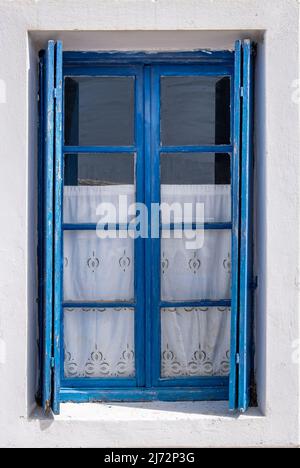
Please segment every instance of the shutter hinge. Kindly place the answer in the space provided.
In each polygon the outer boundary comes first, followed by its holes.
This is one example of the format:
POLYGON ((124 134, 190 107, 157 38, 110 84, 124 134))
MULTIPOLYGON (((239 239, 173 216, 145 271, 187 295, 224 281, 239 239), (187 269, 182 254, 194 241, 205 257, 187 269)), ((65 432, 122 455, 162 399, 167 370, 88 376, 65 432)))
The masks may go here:
POLYGON ((236 355, 236 364, 239 365, 240 363, 240 356, 238 352, 236 355))
POLYGON ((243 97, 244 97, 244 87, 241 87, 240 90, 240 96, 243 97))
POLYGON ((56 100, 57 97, 57 88, 54 88, 53 91, 53 95, 56 100))
POLYGON ((51 368, 54 369, 55 365, 55 360, 53 356, 50 361, 51 368))

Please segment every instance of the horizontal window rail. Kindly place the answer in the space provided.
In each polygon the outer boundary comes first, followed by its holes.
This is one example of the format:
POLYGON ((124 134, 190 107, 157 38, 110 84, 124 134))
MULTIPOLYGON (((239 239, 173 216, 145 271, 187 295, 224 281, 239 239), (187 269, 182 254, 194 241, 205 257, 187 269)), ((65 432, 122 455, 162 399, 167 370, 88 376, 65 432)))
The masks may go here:
POLYGON ((136 146, 132 145, 134 146, 64 146, 63 148, 63 152, 67 154, 70 154, 87 153, 133 153, 137 151, 137 150, 136 146))
MULTIPOLYGON (((161 146, 159 149, 160 153, 214 153, 227 154, 233 152, 233 145, 205 145, 203 146, 161 146)), ((137 147, 135 145, 127 146, 72 146, 65 145, 63 148, 63 152, 68 154, 87 153, 132 153, 137 151, 137 147)))
MULTIPOLYGON (((66 223, 61 227, 65 231, 94 231, 98 230, 111 231, 135 231, 137 226, 133 223, 115 224, 107 224, 85 223, 66 223)), ((232 230, 232 223, 229 222, 225 223, 207 223, 201 224, 193 223, 181 223, 161 224, 160 229, 163 231, 171 230, 169 231, 180 230, 232 230)))
POLYGON ((62 303, 63 308, 70 309, 76 309, 80 308, 85 309, 95 309, 112 308, 116 309, 129 308, 135 308, 137 304, 133 301, 111 301, 101 302, 103 301, 96 302, 92 302, 88 301, 84 302, 70 301, 66 301, 62 303))
POLYGON ((212 145, 196 146, 192 145, 194 146, 161 146, 159 149, 160 153, 216 153, 232 153, 233 151, 233 146, 231 145, 212 145))
POLYGON ((213 63, 228 64, 233 66, 234 62, 234 52, 226 50, 220 51, 202 50, 173 52, 156 52, 152 53, 148 52, 130 52, 122 53, 117 51, 101 52, 86 52, 66 51, 62 54, 66 71, 70 65, 74 68, 74 65, 105 65, 109 63, 123 64, 128 65, 128 63, 146 64, 161 63, 174 63, 177 65, 182 62, 185 66, 188 63, 204 63, 210 65, 213 63))
POLYGON ((62 227, 64 231, 94 231, 98 230, 111 231, 123 231, 121 230, 129 231, 133 231, 135 230, 135 226, 136 225, 127 223, 121 224, 98 224, 100 225, 93 223, 79 223, 77 224, 67 223, 62 225, 62 227))
POLYGON ((219 222, 221 223, 203 223, 205 224, 198 223, 179 223, 163 224, 161 225, 161 229, 162 231, 167 230, 172 230, 170 231, 179 230, 184 230, 182 229, 191 230, 231 230, 232 228, 232 223, 228 222, 229 223, 225 223, 219 222))
POLYGON ((230 298, 225 300, 209 300, 187 301, 160 301, 159 306, 160 304, 160 308, 201 308, 205 307, 210 308, 215 307, 230 308, 231 306, 231 302, 230 298))

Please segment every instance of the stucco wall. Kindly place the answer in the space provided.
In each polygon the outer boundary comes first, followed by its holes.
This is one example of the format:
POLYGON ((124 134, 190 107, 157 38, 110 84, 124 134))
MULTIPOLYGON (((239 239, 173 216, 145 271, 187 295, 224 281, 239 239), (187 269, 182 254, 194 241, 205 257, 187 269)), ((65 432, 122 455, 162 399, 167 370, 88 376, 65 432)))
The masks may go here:
POLYGON ((0 446, 210 446, 297 445, 299 441, 299 361, 296 353, 299 336, 299 294, 300 290, 299 235, 300 228, 299 203, 300 178, 299 155, 299 98, 296 87, 299 76, 299 3, 295 0, 140 0, 0 0, 0 407, 0 446), (36 102, 37 52, 49 38, 62 38, 66 49, 135 49, 187 50, 203 48, 232 48, 235 38, 251 37, 259 43, 256 72, 256 173, 255 177, 256 209, 256 269, 259 279, 255 308, 256 320, 256 360, 259 408, 239 417, 228 415, 226 404, 191 403, 169 404, 165 403, 108 405, 63 405, 61 417, 45 419, 35 408, 34 395, 36 384, 36 134, 36 102))

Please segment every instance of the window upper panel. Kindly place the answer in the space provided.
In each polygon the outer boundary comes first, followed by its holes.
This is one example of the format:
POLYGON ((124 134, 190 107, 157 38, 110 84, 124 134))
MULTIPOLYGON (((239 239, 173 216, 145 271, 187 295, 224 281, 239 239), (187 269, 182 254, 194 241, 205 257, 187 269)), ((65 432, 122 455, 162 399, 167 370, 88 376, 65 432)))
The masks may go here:
POLYGON ((134 97, 135 83, 135 77, 119 76, 108 76, 96 77, 80 76, 78 77, 66 77, 65 82, 65 144, 73 146, 128 146, 134 144, 134 111, 135 101, 134 97))
POLYGON ((161 76, 161 141, 163 146, 181 146, 186 145, 190 146, 211 145, 223 145, 230 144, 230 77, 216 76, 161 76))

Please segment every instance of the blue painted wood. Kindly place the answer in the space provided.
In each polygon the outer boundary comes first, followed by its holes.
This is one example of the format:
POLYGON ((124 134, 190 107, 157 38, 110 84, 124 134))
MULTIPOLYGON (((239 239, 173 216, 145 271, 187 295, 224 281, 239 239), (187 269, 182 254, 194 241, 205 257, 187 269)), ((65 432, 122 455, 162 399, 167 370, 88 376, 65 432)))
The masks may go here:
MULTIPOLYGON (((135 263, 134 267, 135 281, 135 299, 136 303, 135 316, 135 353, 136 383, 137 386, 144 386, 146 377, 145 374, 145 273, 145 246, 143 237, 138 237, 135 241, 135 263)), ((142 67, 136 67, 135 92, 135 139, 137 147, 136 158, 136 199, 137 203, 145 203, 145 196, 144 175, 145 171, 144 162, 144 82, 143 84, 144 77, 142 67)))
MULTIPOLYGON (((106 231, 115 231, 125 230, 134 231, 136 227, 132 224, 112 224, 98 225, 94 223, 82 223, 74 224, 64 223, 62 227, 63 231, 80 231, 85 230, 92 231, 100 228, 106 231)), ((208 223, 200 224, 192 223, 188 224, 180 223, 172 223, 169 225, 161 225, 160 228, 162 230, 176 230, 185 228, 195 230, 195 229, 214 230, 232 230, 232 223, 208 223)))
POLYGON ((158 387, 166 387, 173 388, 171 387, 183 388, 183 389, 188 387, 192 388, 211 387, 215 386, 216 387, 227 387, 227 390, 229 385, 229 381, 228 377, 212 376, 214 377, 198 376, 184 376, 186 377, 163 378, 158 378, 158 387))
POLYGON ((62 91, 63 80, 62 75, 62 42, 58 41, 56 45, 55 54, 56 73, 55 80, 55 173, 55 186, 54 195, 55 199, 54 214, 54 328, 53 345, 54 361, 53 384, 53 398, 52 407, 54 414, 59 414, 59 407, 60 403, 59 398, 60 389, 61 359, 61 324, 63 289, 62 281, 63 275, 63 251, 62 222, 63 192, 63 161, 62 146, 63 142, 62 123, 62 110, 63 106, 62 91))
MULTIPOLYGON (((136 257, 135 266, 135 303, 116 302, 100 303, 90 302, 78 303, 68 302, 62 303, 63 307, 73 308, 75 313, 77 308, 134 307, 136 316, 135 328, 136 340, 136 364, 137 374, 136 379, 108 380, 93 379, 87 384, 85 379, 72 379, 72 384, 63 375, 63 352, 60 353, 60 367, 61 383, 60 398, 69 391, 68 386, 75 385, 74 391, 75 401, 89 401, 95 396, 98 400, 103 394, 105 399, 141 399, 217 399, 228 398, 228 378, 186 378, 168 380, 160 378, 161 341, 160 330, 160 307, 169 307, 230 307, 231 300, 190 302, 170 303, 160 301, 160 239, 137 239, 135 246, 136 257), (126 388, 115 388, 120 385, 126 388), (178 388, 179 384, 186 388, 178 388), (140 384, 140 388, 133 387, 140 384), (84 393, 84 400, 80 399, 84 393)), ((233 53, 212 53, 202 52, 199 54, 183 55, 169 54, 156 55, 153 61, 149 54, 113 55, 112 62, 116 66, 108 66, 110 54, 64 54, 64 76, 74 76, 78 74, 88 76, 100 76, 104 74, 111 76, 136 76, 136 146, 126 147, 60 147, 59 151, 75 155, 79 153, 124 152, 137 152, 137 201, 144 201, 150 207, 151 202, 160 202, 160 155, 161 151, 172 152, 201 152, 230 153, 234 150, 231 145, 204 147, 175 147, 161 148, 160 143, 160 74, 173 76, 179 75, 233 75, 233 53), (143 64, 156 62, 158 65, 141 67, 134 65, 128 67, 128 63, 143 64), (160 65, 164 55, 165 61, 176 65, 160 65), (178 65, 181 59, 185 66, 178 65)), ((55 215, 56 226, 61 226, 59 236, 61 240, 63 230, 95 229, 97 225, 63 225, 61 221, 62 213, 55 215)), ((232 223, 208 223, 202 226, 206 229, 232 229, 232 223)), ((59 326, 55 323, 55 330, 63 337, 63 319, 61 314, 59 326)), ((55 292, 55 300, 58 305, 60 292, 55 292)), ((56 189, 55 195, 59 193, 61 186, 56 189)), ((62 254, 59 265, 62 265, 62 254)), ((62 279, 62 269, 60 275, 62 279)))
POLYGON ((82 66, 73 66, 69 68, 64 67, 64 76, 92 76, 90 77, 97 76, 135 76, 137 70, 136 65, 128 65, 128 63, 123 66, 114 67, 110 65, 98 67, 96 66, 89 67, 86 63, 82 66))
MULTIPOLYGON (((152 255, 152 308, 151 312, 152 328, 152 335, 151 339, 152 347, 152 387, 157 386, 160 378, 161 368, 161 326, 160 311, 161 289, 161 242, 160 238, 152 238, 152 247, 151 251, 152 255)), ((160 204, 161 200, 160 187, 160 155, 159 151, 160 143, 160 76, 158 66, 153 66, 151 73, 151 176, 152 180, 151 185, 151 199, 152 203, 160 204)))
POLYGON ((61 388, 72 388, 80 390, 82 388, 96 389, 100 389, 129 388, 134 389, 138 387, 137 380, 138 382, 138 376, 136 375, 132 378, 119 377, 87 378, 67 378, 63 377, 61 380, 61 388))
POLYGON ((44 88, 45 76, 44 78, 45 66, 45 55, 43 51, 39 57, 39 116, 38 139, 38 243, 37 247, 38 269, 38 310, 39 332, 38 344, 39 350, 39 371, 38 394, 38 400, 41 402, 43 390, 42 378, 43 374, 43 347, 44 325, 43 321, 44 299, 44 191, 44 129, 44 107, 45 103, 44 88))
POLYGON ((135 153, 137 149, 138 148, 134 145, 135 146, 64 146, 62 151, 66 154, 75 155, 85 153, 135 153))
MULTIPOLYGON (((208 146, 162 146, 159 148, 159 152, 168 154, 169 153, 214 153, 227 154, 233 151, 233 145, 210 145, 208 146)), ((63 152, 67 154, 72 154, 76 155, 82 153, 132 153, 136 152, 137 148, 135 145, 129 146, 69 146, 65 145, 63 148, 63 152)))
MULTIPOLYGON (((133 308, 137 306, 137 302, 123 301, 115 301, 105 302, 101 301, 97 302, 85 301, 78 302, 74 301, 64 301, 62 304, 64 308, 72 309, 81 308, 87 309, 96 308, 133 308)), ((197 301, 174 301, 170 302, 166 301, 158 301, 159 308, 169 308, 184 307, 188 308, 193 307, 197 308, 202 307, 231 307, 231 300, 201 300, 197 301)))
POLYGON ((234 112, 233 137, 234 147, 232 161, 232 222, 233 226, 232 235, 232 294, 231 317, 231 337, 230 370, 229 395, 229 407, 233 412, 237 407, 237 394, 238 390, 237 385, 238 366, 237 362, 238 344, 239 301, 239 254, 240 222, 240 147, 241 143, 240 139, 241 127, 241 67, 242 63, 241 50, 241 41, 237 41, 235 47, 235 61, 234 84, 234 112))
POLYGON ((134 302, 126 301, 120 302, 122 301, 99 302, 83 301, 79 302, 73 301, 64 301, 62 305, 63 305, 64 308, 73 309, 80 308, 89 309, 93 309, 100 308, 98 309, 109 308, 132 308, 136 307, 136 303, 134 302))
POLYGON ((196 64, 188 65, 189 64, 181 65, 156 65, 157 73, 161 76, 225 76, 231 76, 234 69, 232 65, 221 64, 223 65, 221 67, 220 64, 214 64, 210 63, 205 65, 200 64, 196 64))
POLYGON ((246 411, 250 402, 250 393, 252 362, 252 333, 253 327, 252 306, 253 262, 253 240, 252 236, 253 228, 253 62, 252 45, 250 39, 243 41, 243 106, 242 111, 243 119, 242 124, 241 197, 241 229, 240 254, 241 258, 240 273, 240 310, 239 333, 239 384, 238 407, 242 412, 246 411))
POLYGON ((128 64, 128 63, 137 61, 139 63, 151 65, 158 62, 172 62, 178 63, 181 59, 185 63, 189 63, 189 60, 198 62, 203 60, 208 63, 216 61, 224 63, 225 61, 233 62, 234 58, 234 52, 227 50, 213 50, 198 49, 200 50, 173 52, 146 52, 128 51, 122 52, 114 50, 106 52, 98 52, 88 51, 82 52, 70 51, 64 52, 64 63, 72 65, 79 63, 86 64, 91 63, 98 64, 102 62, 105 64, 110 63, 122 64, 123 63, 128 64))
POLYGON ((63 231, 96 231, 98 228, 105 231, 118 231, 122 230, 135 231, 135 225, 131 224, 105 224, 101 225, 101 224, 98 225, 94 223, 84 223, 72 224, 64 223, 62 227, 63 231))
POLYGON ((202 224, 192 223, 175 223, 177 224, 172 223, 169 225, 161 225, 161 230, 172 230, 170 231, 177 230, 185 229, 192 230, 197 230, 201 229, 206 230, 231 230, 232 228, 232 223, 223 223, 219 222, 221 223, 206 223, 202 224))
POLYGON ((44 119, 45 129, 45 146, 44 177, 45 194, 44 215, 44 292, 43 309, 44 313, 43 322, 44 326, 43 347, 44 351, 43 362, 43 382, 42 403, 45 411, 49 411, 51 407, 51 369, 52 347, 53 317, 53 191, 54 147, 54 53, 55 43, 50 41, 46 50, 45 65, 45 115, 44 119))
POLYGON ((234 61, 234 53, 231 51, 224 51, 198 50, 197 51, 187 52, 145 52, 120 52, 116 51, 102 52, 75 52, 73 51, 64 53, 64 62, 66 69, 68 66, 81 65, 90 66, 102 64, 116 64, 118 65, 132 63, 146 64, 151 65, 155 63, 175 63, 177 64, 181 62, 184 64, 191 63, 206 63, 204 64, 218 63, 223 64, 227 62, 232 65, 234 61))
MULTIPOLYGON (((146 340, 145 345, 146 357, 145 362, 146 388, 151 388, 152 384, 152 372, 153 368, 152 353, 152 347, 153 343, 152 336, 153 331, 152 314, 152 271, 153 265, 152 250, 151 225, 149 221, 148 228, 148 237, 145 241, 145 310, 145 338, 146 340)), ((147 65, 144 68, 144 147, 145 169, 144 179, 145 187, 145 202, 149 214, 151 209, 152 193, 152 180, 150 176, 152 172, 151 143, 151 67, 147 65)))
POLYGON ((233 149, 232 145, 212 145, 208 146, 163 146, 160 148, 160 152, 168 154, 169 153, 178 153, 176 152, 183 153, 217 153, 224 154, 226 157, 228 153, 232 153, 233 149))
POLYGON ((94 390, 82 388, 83 389, 70 389, 66 388, 62 389, 60 396, 61 402, 73 402, 78 403, 100 401, 153 401, 157 400, 164 401, 193 401, 197 400, 212 401, 223 401, 228 400, 228 387, 207 387, 183 389, 174 387, 170 388, 164 388, 154 387, 151 389, 142 388, 133 390, 127 388, 119 389, 112 389, 94 390))
POLYGON ((228 300, 210 300, 188 301, 159 301, 158 303, 160 308, 177 308, 181 307, 186 308, 199 308, 203 307, 207 308, 214 307, 227 308, 231 307, 231 301, 230 299, 228 300))
MULTIPOLYGON (((135 241, 135 299, 130 302, 113 301, 107 302, 88 302, 90 301, 78 302, 69 301, 63 303, 63 308, 74 309, 74 314, 78 308, 90 309, 115 308, 134 308, 135 318, 135 361, 136 375, 135 379, 91 379, 90 386, 134 386, 145 385, 145 344, 144 329, 145 311, 144 274, 145 269, 144 260, 145 256, 144 249, 144 240, 138 237, 135 241)), ((142 67, 135 66, 133 67, 126 67, 116 70, 106 67, 99 72, 98 75, 106 75, 135 76, 135 136, 136 146, 130 147, 63 147, 63 152, 69 153, 75 151, 75 153, 92 152, 107 152, 111 153, 118 152, 136 152, 136 199, 137 203, 144 203, 144 153, 143 126, 144 104, 143 72, 142 67)), ((61 224, 61 231, 69 230, 73 231, 80 230, 96 230, 97 225, 90 223, 84 224, 61 224)), ((132 225, 121 225, 117 224, 116 226, 104 226, 108 229, 112 229, 120 230, 125 228, 134 229, 132 225)), ((64 354, 62 351, 61 362, 61 376, 62 382, 64 382, 63 367, 64 354)), ((80 379, 76 379, 75 386, 82 386, 84 381, 80 379)), ((63 334, 63 319, 61 319, 61 329, 63 334)))
MULTIPOLYGON (((152 239, 152 291, 153 337, 152 335, 153 347, 152 353, 153 359, 153 380, 152 385, 161 386, 165 386, 169 380, 171 386, 176 385, 177 379, 160 379, 161 367, 161 308, 188 307, 231 307, 231 300, 213 301, 206 300, 200 301, 183 301, 173 302, 161 301, 160 296, 161 271, 160 244, 160 239, 152 239)), ((152 111, 151 121, 152 127, 151 150, 153 182, 152 183, 152 201, 155 203, 160 203, 160 153, 166 149, 170 153, 174 148, 160 148, 160 77, 167 75, 200 75, 205 72, 205 74, 232 74, 231 70, 222 70, 212 67, 208 70, 197 66, 165 66, 154 66, 152 73, 152 103, 151 107, 152 111)), ((232 229, 232 223, 205 223, 203 227, 207 229, 232 229)), ((183 386, 193 386, 193 378, 188 377, 180 380, 183 386)), ((191 150, 191 147, 175 147, 175 151, 182 151, 191 150)), ((206 385, 201 378, 196 381, 198 385, 206 385)), ((194 147, 195 150, 203 150, 205 147, 194 147)), ((226 151, 232 150, 232 146, 226 147, 226 151)), ((211 151, 217 149, 214 147, 207 147, 211 151)), ((176 228, 176 225, 171 224, 171 228, 176 228)))
MULTIPOLYGON (((66 132, 65 123, 65 88, 64 83, 65 79, 63 71, 64 71, 64 54, 62 60, 63 68, 62 72, 63 74, 62 99, 63 103, 62 108, 62 152, 63 164, 62 169, 63 189, 64 191, 64 185, 69 182, 73 183, 77 183, 78 179, 78 158, 74 158, 74 161, 71 167, 69 175, 65 169, 65 163, 64 165, 65 155, 63 150, 64 146, 66 132)), ((62 301, 61 311, 60 330, 60 380, 61 386, 65 376, 65 360, 64 337, 64 307, 63 303, 64 297, 64 276, 63 272, 64 264, 64 232, 61 231, 62 245, 61 249, 62 257, 62 267, 61 279, 62 301)), ((74 120, 74 129, 69 130, 73 133, 74 141, 78 142, 79 134, 79 115, 74 120)), ((78 85, 75 89, 75 99, 76 109, 79 109, 79 89, 78 85)), ((62 203, 61 212, 61 230, 63 231, 64 211, 64 207, 62 203)))

